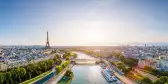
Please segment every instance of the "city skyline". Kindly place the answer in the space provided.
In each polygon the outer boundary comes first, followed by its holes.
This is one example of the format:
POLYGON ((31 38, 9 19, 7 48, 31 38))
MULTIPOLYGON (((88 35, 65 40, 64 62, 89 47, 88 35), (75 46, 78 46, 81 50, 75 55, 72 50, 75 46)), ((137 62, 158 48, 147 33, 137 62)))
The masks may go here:
POLYGON ((168 19, 168 6, 167 8, 168 1, 156 1, 158 0, 150 1, 151 0, 143 1, 135 1, 113 0, 73 0, 71 1, 67 0, 63 1, 45 0, 37 0, 33 1, 27 0, 22 0, 10 1, 1 0, 0 3, 0 45, 45 45, 46 39, 46 31, 49 31, 50 44, 53 45, 111 45, 122 44, 137 43, 159 42, 163 42, 168 43, 168 23, 167 25, 168 19))

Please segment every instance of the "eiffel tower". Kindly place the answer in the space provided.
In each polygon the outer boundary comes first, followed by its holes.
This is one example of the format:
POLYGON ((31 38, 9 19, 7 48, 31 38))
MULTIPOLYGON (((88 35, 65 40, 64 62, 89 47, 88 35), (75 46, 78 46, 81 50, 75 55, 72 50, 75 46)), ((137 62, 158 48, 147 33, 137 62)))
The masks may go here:
POLYGON ((49 39, 48 34, 48 30, 47 33, 47 40, 45 48, 48 48, 46 49, 50 48, 49 39))

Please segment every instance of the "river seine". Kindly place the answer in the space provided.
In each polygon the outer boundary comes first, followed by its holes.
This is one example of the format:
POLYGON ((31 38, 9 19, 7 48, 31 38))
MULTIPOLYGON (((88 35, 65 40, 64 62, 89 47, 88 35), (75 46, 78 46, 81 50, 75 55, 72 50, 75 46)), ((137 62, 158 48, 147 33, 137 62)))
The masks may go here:
MULTIPOLYGON (((71 80, 71 84, 117 84, 113 82, 112 83, 108 83, 102 75, 101 72, 102 69, 101 68, 99 65, 76 65, 72 68, 73 74, 74 72, 74 77, 72 81, 71 80)), ((95 59, 83 53, 80 52, 76 52, 74 53, 78 54, 78 58, 81 59, 95 59)))

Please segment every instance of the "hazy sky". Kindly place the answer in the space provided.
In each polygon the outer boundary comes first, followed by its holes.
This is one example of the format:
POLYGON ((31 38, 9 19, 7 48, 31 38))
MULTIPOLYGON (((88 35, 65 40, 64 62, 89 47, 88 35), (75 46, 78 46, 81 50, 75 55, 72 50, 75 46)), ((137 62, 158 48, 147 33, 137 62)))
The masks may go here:
POLYGON ((46 39, 46 31, 49 31, 49 39, 51 45, 113 45, 116 43, 122 44, 136 42, 168 42, 168 0, 0 0, 0 44, 7 45, 13 44, 14 45, 45 45, 46 39))

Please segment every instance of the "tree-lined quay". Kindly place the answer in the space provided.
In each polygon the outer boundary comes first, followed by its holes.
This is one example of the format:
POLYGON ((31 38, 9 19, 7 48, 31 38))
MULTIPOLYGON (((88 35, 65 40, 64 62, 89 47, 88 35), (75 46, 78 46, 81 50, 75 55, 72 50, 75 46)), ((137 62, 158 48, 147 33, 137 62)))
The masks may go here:
POLYGON ((29 64, 29 65, 25 67, 21 67, 8 70, 0 73, 0 81, 1 79, 0 83, 3 84, 17 84, 30 79, 35 77, 47 71, 51 70, 53 65, 54 65, 54 60, 50 59, 51 60, 44 61, 37 63, 33 64, 29 64))
POLYGON ((50 74, 52 71, 48 71, 44 73, 43 73, 38 76, 35 77, 31 79, 21 83, 22 84, 32 84, 36 82, 46 76, 50 74))
MULTIPOLYGON (((11 69, 6 71, 0 72, 0 84, 16 84, 20 83, 27 84, 34 82, 44 77, 45 76, 56 66, 56 70, 57 71, 59 72, 59 70, 61 71, 62 69, 60 68, 64 68, 70 63, 69 59, 72 58, 77 57, 77 55, 68 51, 65 51, 62 57, 61 56, 60 54, 55 54, 54 58, 44 61, 43 61, 36 63, 30 64, 24 67, 20 67, 11 69), (66 61, 62 63, 62 58, 66 60, 66 61), (57 66, 55 65, 59 65, 57 66)), ((57 52, 52 52, 52 54, 55 53, 57 52)))
POLYGON ((64 68, 63 67, 59 66, 59 68, 56 68, 57 71, 59 69, 60 71, 59 72, 55 74, 55 76, 53 77, 49 81, 46 82, 46 84, 57 84, 62 79, 62 77, 64 77, 66 75, 66 72, 71 69, 73 66, 72 64, 69 64, 64 68), (61 67, 61 68, 60 67, 61 67))
POLYGON ((55 67, 56 74, 50 79, 47 81, 45 82, 48 84, 56 84, 64 75, 67 71, 69 68, 70 70, 73 65, 70 64, 70 59, 73 59, 77 57, 77 55, 76 54, 69 51, 63 51, 64 54, 62 56, 58 55, 57 54, 54 58, 54 60, 58 61, 55 63, 59 62, 55 67))

